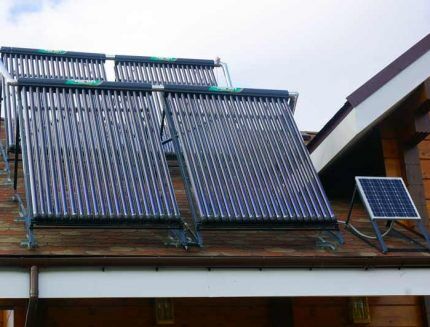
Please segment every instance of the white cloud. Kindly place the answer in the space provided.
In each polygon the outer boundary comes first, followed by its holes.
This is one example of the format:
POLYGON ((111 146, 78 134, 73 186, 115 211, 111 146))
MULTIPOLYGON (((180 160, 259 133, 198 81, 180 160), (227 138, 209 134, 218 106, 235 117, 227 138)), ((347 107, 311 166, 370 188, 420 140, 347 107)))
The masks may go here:
POLYGON ((288 89, 298 91, 300 95, 296 118, 301 129, 318 130, 342 105, 347 95, 430 31, 430 5, 427 0, 415 0, 409 1, 395 0, 377 1, 371 0, 293 1, 289 0, 243 1, 221 0, 215 1, 193 0, 136 1, 130 0, 40 0, 42 8, 37 11, 21 12, 18 18, 11 21, 8 17, 16 1, 10 0, 0 0, 1 45, 125 54, 212 58, 219 56, 229 63, 233 79, 237 86, 288 89))

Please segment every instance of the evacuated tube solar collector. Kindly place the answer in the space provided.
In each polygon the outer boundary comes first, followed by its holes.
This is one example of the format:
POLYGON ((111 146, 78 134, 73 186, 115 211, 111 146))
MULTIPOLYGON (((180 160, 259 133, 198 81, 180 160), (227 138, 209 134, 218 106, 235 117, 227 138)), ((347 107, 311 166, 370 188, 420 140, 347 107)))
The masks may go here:
POLYGON ((307 152, 288 105, 289 93, 284 91, 210 87, 181 87, 173 85, 164 85, 163 107, 167 114, 171 135, 175 135, 174 144, 176 153, 181 165, 189 199, 194 208, 195 223, 198 231, 205 229, 320 229, 337 230, 338 226, 332 210, 307 152))
POLYGON ((150 85, 93 81, 18 79, 20 103, 19 115, 27 209, 26 218, 29 246, 34 246, 35 242, 32 230, 36 228, 70 226, 82 228, 124 227, 167 228, 185 245, 184 231, 166 161, 159 137, 159 125, 155 113, 157 109, 150 85))

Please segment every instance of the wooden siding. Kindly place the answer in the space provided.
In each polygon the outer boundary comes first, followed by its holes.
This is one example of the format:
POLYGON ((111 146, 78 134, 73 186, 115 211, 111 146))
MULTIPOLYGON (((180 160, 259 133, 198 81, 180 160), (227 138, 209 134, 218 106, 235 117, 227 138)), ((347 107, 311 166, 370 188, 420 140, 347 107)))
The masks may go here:
MULTIPOLYGON (((285 299, 255 298, 173 299, 175 322, 172 326, 192 327, 197 326, 215 326, 219 327, 228 326, 288 326, 308 326, 329 327, 354 326, 350 318, 348 298, 338 298, 321 297, 317 298, 303 298, 285 299), (279 306, 283 299, 286 307, 283 313, 279 306), (281 315, 293 315, 285 318, 281 315), (287 308, 292 304, 292 309, 287 308)), ((48 327, 59 327, 78 326, 82 327, 99 326, 109 327, 126 326, 156 326, 154 315, 154 301, 150 299, 87 299, 85 300, 68 300, 40 301, 40 316, 42 320, 42 325, 48 327)), ((371 318, 371 323, 365 326, 420 327, 426 324, 422 297, 372 297, 368 299, 371 318)), ((21 310, 16 312, 15 327, 23 327, 23 318, 18 315, 25 315, 25 310, 21 310)))
MULTIPOLYGON (((321 327, 354 326, 351 322, 349 314, 349 300, 346 298, 299 298, 294 301, 294 318, 295 326, 321 327)), ((424 313, 422 303, 422 298, 418 297, 372 297, 368 299, 371 319, 371 323, 364 326, 376 326, 380 327, 385 326, 400 326, 404 327, 419 326, 425 326, 424 313)))
MULTIPOLYGON (((423 178, 424 188, 424 193, 426 201, 427 213, 428 217, 430 217, 430 136, 429 136, 418 145, 420 160, 422 174, 423 178)), ((430 218, 426 224, 430 229, 430 218)))

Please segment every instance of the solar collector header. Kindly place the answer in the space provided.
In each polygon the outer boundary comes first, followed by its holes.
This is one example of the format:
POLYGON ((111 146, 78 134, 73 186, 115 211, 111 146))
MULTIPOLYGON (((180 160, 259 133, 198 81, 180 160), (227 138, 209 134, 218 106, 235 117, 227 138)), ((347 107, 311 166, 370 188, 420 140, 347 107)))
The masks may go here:
POLYGON ((202 59, 179 58, 171 57, 142 56, 119 55, 115 55, 115 62, 125 62, 148 63, 157 63, 161 64, 182 65, 207 66, 215 67, 216 66, 220 66, 214 60, 202 59))
POLYGON ((28 48, 10 47, 4 47, 4 46, 0 48, 0 52, 3 54, 7 54, 11 55, 15 54, 20 55, 34 56, 55 57, 72 58, 87 59, 102 60, 106 60, 106 54, 96 53, 79 52, 71 51, 59 50, 37 49, 28 48))
POLYGON ((289 98, 289 92, 285 90, 262 89, 242 88, 234 88, 210 86, 199 86, 177 85, 172 84, 156 85, 140 82, 113 82, 98 80, 84 80, 62 79, 46 79, 24 78, 19 78, 17 86, 62 87, 82 88, 136 90, 149 91, 172 93, 206 94, 219 95, 249 96, 254 97, 268 97, 289 98))

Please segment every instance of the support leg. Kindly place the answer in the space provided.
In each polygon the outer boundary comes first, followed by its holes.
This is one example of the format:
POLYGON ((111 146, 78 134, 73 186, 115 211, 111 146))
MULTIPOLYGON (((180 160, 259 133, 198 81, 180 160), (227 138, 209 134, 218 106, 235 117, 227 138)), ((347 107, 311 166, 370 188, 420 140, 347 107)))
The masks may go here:
POLYGON ((348 225, 351 218, 352 213, 354 205, 356 195, 357 191, 357 186, 355 186, 354 189, 352 197, 350 204, 348 215, 346 220, 345 224, 348 225))
POLYGON ((16 128, 15 143, 15 147, 14 170, 14 182, 13 186, 16 194, 17 189, 18 173, 18 163, 20 138, 19 135, 19 119, 17 119, 16 128))
POLYGON ((188 247, 188 243, 185 231, 184 229, 169 229, 169 239, 170 237, 173 241, 174 246, 175 245, 184 247, 186 250, 188 247))
POLYGON ((29 217, 25 217, 26 238, 26 239, 20 243, 22 244, 20 245, 30 248, 35 248, 37 245, 36 239, 35 239, 33 227, 32 225, 29 217))
POLYGON ((165 110, 163 110, 162 115, 161 121, 160 132, 160 139, 162 140, 164 135, 165 121, 165 114, 166 116, 165 110))
POLYGON ((381 233, 377 224, 374 220, 371 220, 371 223, 373 228, 375 232, 376 237, 379 242, 381 249, 381 250, 384 254, 388 252, 388 249, 382 237, 381 233))
POLYGON ((429 250, 430 250, 430 236, 426 228, 421 220, 417 222, 417 226, 422 235, 426 241, 426 245, 429 250))
MULTIPOLYGON (((4 163, 4 169, 0 173, 1 174, 5 173, 7 176, 7 184, 9 184, 11 183, 10 176, 10 167, 8 159, 7 150, 6 150, 4 145, 0 143, 0 153, 3 159, 4 163)), ((3 96, 2 98, 3 92, 2 87, 2 83, 0 83, 0 108, 3 101, 3 96)), ((1 111, 0 113, 1 115, 1 111)))
POLYGON ((344 244, 344 238, 341 232, 339 231, 328 231, 331 236, 334 237, 339 244, 342 245, 344 244))
POLYGON ((4 144, 0 144, 0 153, 3 159, 4 163, 4 167, 3 171, 0 171, 0 174, 5 174, 7 179, 6 183, 3 184, 7 185, 10 185, 12 182, 10 176, 10 168, 9 159, 6 151, 3 145, 4 144))

